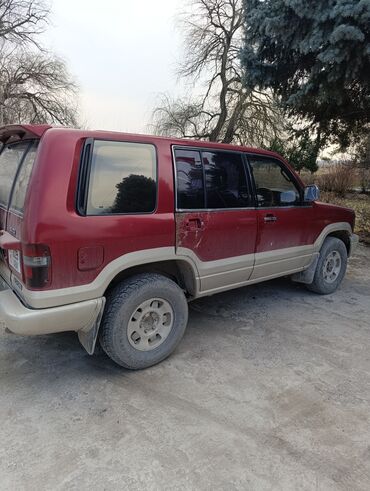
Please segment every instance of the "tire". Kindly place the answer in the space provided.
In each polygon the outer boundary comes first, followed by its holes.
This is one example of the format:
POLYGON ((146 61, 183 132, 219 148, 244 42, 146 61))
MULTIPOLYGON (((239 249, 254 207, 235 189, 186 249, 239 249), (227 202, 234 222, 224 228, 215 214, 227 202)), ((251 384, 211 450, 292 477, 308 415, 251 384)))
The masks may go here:
POLYGON ((188 306, 184 293, 176 283, 168 278, 158 274, 145 273, 130 278, 117 285, 107 294, 106 305, 100 328, 99 339, 101 345, 106 354, 119 365, 125 368, 135 370, 147 368, 162 361, 172 353, 180 341, 185 331, 188 318, 188 306))
POLYGON ((305 285, 308 289, 316 293, 324 295, 330 294, 336 291, 343 279, 347 268, 347 258, 348 258, 346 246, 340 239, 333 237, 328 237, 324 242, 321 249, 313 281, 311 284, 305 285))

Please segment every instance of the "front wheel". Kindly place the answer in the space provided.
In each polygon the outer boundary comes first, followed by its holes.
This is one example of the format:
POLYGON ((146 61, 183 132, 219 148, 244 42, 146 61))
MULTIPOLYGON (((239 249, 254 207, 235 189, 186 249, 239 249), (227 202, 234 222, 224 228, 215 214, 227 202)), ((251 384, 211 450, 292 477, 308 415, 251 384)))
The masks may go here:
POLYGON ((306 285, 308 289, 316 293, 323 294, 330 294, 337 290, 343 279, 346 271, 347 263, 347 250, 345 244, 340 239, 333 237, 329 237, 325 240, 321 249, 313 281, 310 285, 306 285))
POLYGON ((170 355, 182 338, 187 324, 188 314, 188 307, 184 293, 178 285, 168 278, 161 275, 148 273, 135 276, 119 284, 108 293, 106 306, 101 325, 99 338, 101 346, 108 356, 119 365, 129 369, 143 369, 160 362, 170 355))

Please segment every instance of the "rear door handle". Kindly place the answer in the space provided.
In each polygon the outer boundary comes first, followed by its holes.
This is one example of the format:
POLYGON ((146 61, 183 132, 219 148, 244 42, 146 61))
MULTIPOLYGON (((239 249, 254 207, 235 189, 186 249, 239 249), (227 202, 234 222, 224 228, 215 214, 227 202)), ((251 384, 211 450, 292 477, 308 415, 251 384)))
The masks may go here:
POLYGON ((266 223, 271 222, 275 222, 277 221, 277 217, 275 215, 271 214, 266 214, 264 218, 264 222, 266 223))

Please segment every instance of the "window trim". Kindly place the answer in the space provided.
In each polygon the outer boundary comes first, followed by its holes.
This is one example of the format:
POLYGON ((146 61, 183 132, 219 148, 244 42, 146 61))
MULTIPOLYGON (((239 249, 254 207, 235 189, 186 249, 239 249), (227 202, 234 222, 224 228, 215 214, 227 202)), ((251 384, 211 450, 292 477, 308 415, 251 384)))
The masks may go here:
POLYGON ((79 168, 77 184, 76 201, 75 205, 77 213, 81 216, 86 216, 87 199, 90 179, 90 175, 92 156, 92 151, 94 139, 92 138, 86 138, 82 146, 79 164, 79 168))
POLYGON ((249 175, 252 182, 255 207, 258 210, 290 208, 301 208, 305 207, 305 203, 303 197, 304 192, 302 187, 294 174, 285 164, 282 160, 277 157, 264 154, 259 154, 255 153, 245 152, 246 161, 247 161, 249 175), (276 162, 279 166, 282 169, 286 172, 291 179, 293 183, 299 191, 300 200, 300 204, 290 204, 275 206, 258 206, 257 193, 256 183, 255 182, 251 164, 250 161, 251 158, 264 158, 276 162))
POLYGON ((157 213, 158 209, 159 187, 159 178, 158 149, 156 144, 151 141, 146 142, 134 140, 119 140, 108 138, 85 138, 81 151, 79 163, 79 169, 77 183, 75 206, 77 214, 83 217, 109 217, 124 216, 147 215, 151 215, 157 213), (118 143, 126 143, 133 144, 150 145, 154 148, 155 160, 155 173, 156 193, 155 206, 153 211, 145 212, 106 213, 104 214, 87 214, 87 203, 91 174, 91 168, 94 145, 95 141, 118 143), (90 151, 86 159, 86 146, 91 145, 90 151))
POLYGON ((251 197, 251 201, 254 205, 255 199, 255 191, 252 185, 252 182, 249 175, 249 169, 247 170, 246 165, 245 152, 238 150, 230 149, 230 150, 214 148, 205 146, 200 147, 189 145, 183 145, 173 144, 171 149, 174 177, 174 187, 175 209, 176 212, 196 213, 205 212, 221 212, 249 210, 255 209, 255 206, 241 207, 213 208, 207 208, 207 197, 206 184, 205 167, 203 163, 203 159, 202 152, 215 152, 232 153, 240 155, 242 162, 248 190, 251 197), (200 154, 202 166, 203 176, 204 202, 204 208, 192 208, 190 209, 178 207, 177 198, 178 185, 176 159, 175 151, 177 150, 192 151, 196 151, 200 154))
POLYGON ((206 203, 205 172, 202 159, 201 149, 197 148, 189 147, 186 146, 184 147, 176 145, 172 145, 172 152, 171 150, 172 155, 174 182, 174 187, 175 209, 177 211, 186 211, 190 212, 192 211, 197 212, 205 210, 206 203), (177 149, 180 150, 191 151, 195 151, 199 153, 202 167, 203 183, 203 197, 204 207, 195 209, 178 208, 177 201, 178 179, 177 174, 176 157, 175 152, 177 149))

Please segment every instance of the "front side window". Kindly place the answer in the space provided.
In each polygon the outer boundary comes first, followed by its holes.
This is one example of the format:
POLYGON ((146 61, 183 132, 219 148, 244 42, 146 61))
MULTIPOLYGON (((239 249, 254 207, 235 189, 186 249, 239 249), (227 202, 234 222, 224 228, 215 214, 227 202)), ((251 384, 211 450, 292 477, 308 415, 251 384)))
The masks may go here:
POLYGON ((245 170, 241 154, 232 152, 214 151, 203 151, 202 156, 206 179, 206 207, 210 209, 239 208, 251 206, 250 195, 248 189, 245 170))
POLYGON ((156 191, 157 187, 156 164, 156 156, 155 147, 149 144, 95 140, 93 146, 87 204, 87 215, 143 213, 149 213, 154 211, 156 206, 156 191))
POLYGON ((254 157, 249 157, 250 167, 254 178, 256 190, 258 206, 263 207, 292 206, 301 204, 301 198, 299 189, 288 172, 275 160, 264 157, 254 157))
POLYGON ((23 157, 29 146, 29 142, 22 142, 18 143, 15 143, 3 146, 0 155, 0 204, 4 207, 8 207, 10 195, 15 177, 20 163, 21 163, 23 157))
POLYGON ((204 192, 203 171, 200 153, 200 151, 176 149, 175 153, 177 176, 177 209, 201 209, 205 207, 204 196, 204 192))

